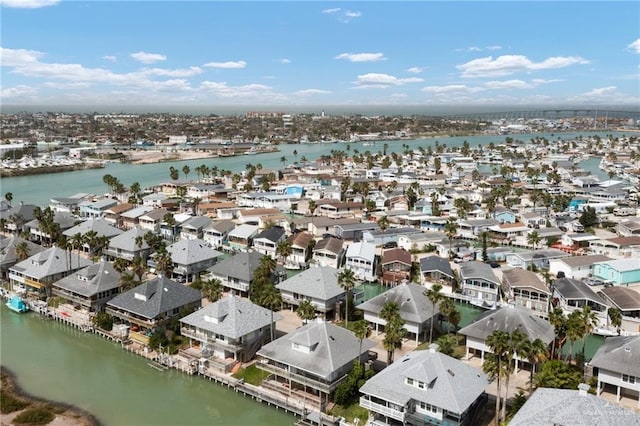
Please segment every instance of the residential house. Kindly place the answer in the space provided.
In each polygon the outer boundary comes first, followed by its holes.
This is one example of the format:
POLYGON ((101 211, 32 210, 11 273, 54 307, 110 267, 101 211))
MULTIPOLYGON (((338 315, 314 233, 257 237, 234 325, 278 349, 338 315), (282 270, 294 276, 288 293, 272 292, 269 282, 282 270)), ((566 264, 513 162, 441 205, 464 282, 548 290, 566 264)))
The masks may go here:
POLYGON ((423 250, 441 241, 446 238, 446 234, 442 232, 420 232, 411 234, 399 235, 397 241, 398 247, 410 252, 414 250, 423 250))
MULTIPOLYGON (((139 207, 132 208, 124 212, 120 212, 118 221, 115 226, 124 229, 131 229, 140 226, 140 217, 152 212, 154 208, 150 206, 137 206, 139 207)), ((109 220, 108 217, 110 215, 108 210, 104 220, 109 220)), ((116 208, 116 207, 109 210, 116 208)))
POLYGON ((629 236, 627 237, 618 237, 606 239, 601 239, 589 242, 589 248, 592 253, 605 255, 615 259, 618 259, 634 257, 640 257, 640 236, 629 236))
POLYGON ((138 228, 133 228, 111 239, 107 248, 104 252, 107 256, 114 258, 120 258, 131 262, 134 258, 139 257, 146 261, 152 250, 145 240, 144 237, 148 231, 138 228))
POLYGON ((589 386, 581 383, 579 390, 548 388, 537 388, 509 422, 509 426, 527 426, 572 425, 600 425, 637 426, 640 422, 638 416, 631 411, 612 404, 588 392, 589 386))
POLYGON ((253 239, 252 248, 260 253, 271 256, 273 259, 277 259, 277 250, 279 243, 286 239, 285 229, 277 226, 273 226, 264 230, 256 235, 253 239))
POLYGON ((103 198, 105 199, 95 200, 97 201, 89 200, 84 201, 79 204, 79 213, 81 217, 89 219, 93 219, 100 218, 104 217, 106 210, 118 204, 116 200, 109 198, 103 198))
POLYGON ((593 276, 616 286, 628 286, 629 284, 640 283, 640 258, 629 258, 625 259, 609 260, 596 263, 593 266, 593 276))
MULTIPOLYGON (((640 408, 640 335, 633 336, 624 336, 608 337, 593 357, 589 364, 597 370, 597 392, 598 396, 612 387, 615 388, 617 402, 624 396, 636 400, 638 408, 640 408)), ((636 424, 640 424, 640 416, 635 415, 636 424)), ((602 419, 610 424, 610 419, 602 419)))
POLYGON ((345 240, 360 241, 366 231, 372 231, 378 229, 378 225, 374 223, 362 222, 356 223, 350 223, 336 224, 334 230, 335 236, 339 237, 345 240))
POLYGON ((91 197, 87 194, 76 194, 70 197, 57 197, 51 198, 49 203, 49 207, 56 212, 62 212, 71 214, 75 214, 79 212, 79 204, 87 200, 91 197))
MULTIPOLYGON (((231 257, 220 261, 208 269, 210 279, 219 279, 224 287, 225 291, 230 291, 237 295, 248 296, 251 281, 252 281, 255 271, 260 265, 263 254, 256 252, 251 251, 237 253, 231 257)), ((278 266, 274 274, 274 282, 280 282, 284 273, 286 276, 286 272, 278 266)))
POLYGON ((482 232, 489 231, 491 227, 498 225, 500 222, 495 219, 465 219, 461 220, 458 220, 458 228, 457 233, 460 237, 464 238, 473 239, 478 239, 482 232))
POLYGON ((520 219, 523 224, 528 227, 537 229, 544 228, 546 224, 547 219, 538 213, 536 212, 526 212, 520 214, 520 219))
POLYGON ((238 226, 228 233, 227 244, 230 250, 235 252, 240 251, 246 251, 251 245, 254 237, 258 234, 259 230, 258 226, 246 224, 243 224, 238 226))
POLYGON ((523 269, 515 268, 502 270, 502 288, 508 302, 518 306, 525 307, 544 318, 548 315, 552 293, 544 282, 540 279, 536 273, 523 269))
POLYGON ((143 229, 156 233, 158 233, 163 222, 165 214, 169 213, 169 211, 163 208, 157 208, 138 217, 139 226, 143 229))
MULTIPOLYGON (((502 331, 510 334, 517 329, 521 332, 531 341, 539 339, 547 346, 555 339, 555 332, 553 327, 547 320, 531 314, 531 310, 520 306, 508 305, 496 310, 489 310, 477 317, 475 321, 459 330, 459 334, 466 336, 466 348, 467 358, 472 354, 480 353, 481 360, 484 361, 484 354, 493 352, 486 342, 487 338, 496 330, 502 331)), ((519 359, 517 355, 513 355, 516 362, 516 367, 519 359)))
POLYGON ((435 344, 430 350, 410 352, 368 380, 360 389, 360 406, 369 410, 369 417, 374 425, 391 424, 414 426, 429 424, 456 425, 469 425, 478 424, 487 400, 485 390, 488 385, 487 377, 478 369, 467 365, 461 361, 438 352, 435 344))
POLYGON ((167 247, 167 251, 171 257, 173 263, 172 276, 180 282, 192 282, 203 272, 214 265, 222 254, 214 249, 210 248, 203 240, 197 239, 181 240, 167 247))
POLYGON ((204 241, 208 243, 212 248, 219 249, 226 243, 229 233, 237 226, 234 222, 230 220, 217 220, 219 221, 212 222, 204 228, 204 233, 203 237, 204 241))
POLYGON ((285 260, 286 267, 290 269, 300 269, 307 266, 307 261, 310 259, 311 255, 312 242, 315 242, 311 234, 303 231, 292 234, 288 239, 291 245, 291 253, 285 260))
POLYGON ((517 220, 517 215, 513 211, 502 206, 497 206, 493 213, 493 219, 497 220, 499 224, 500 223, 515 223, 517 220))
POLYGON ((120 273, 114 269, 113 263, 104 260, 88 266, 53 283, 52 286, 52 292, 54 296, 60 297, 68 301, 72 304, 90 312, 102 312, 107 302, 117 295, 120 290, 120 273))
POLYGON ((271 209, 263 208, 261 209, 244 209, 236 212, 238 221, 241 223, 256 225, 261 229, 263 229, 274 224, 284 227, 284 226, 288 226, 288 217, 277 209, 271 209))
POLYGON ((376 279, 375 245, 367 242, 357 242, 349 245, 346 254, 346 262, 344 267, 353 271, 354 275, 358 279, 369 281, 375 281, 376 279))
POLYGON ((605 261, 612 260, 608 257, 603 255, 587 255, 583 256, 573 256, 556 259, 551 259, 549 262, 549 273, 555 277, 563 275, 566 277, 578 280, 581 280, 592 276, 594 268, 594 264, 605 261))
POLYGON ((36 253, 25 260, 19 262, 10 267, 8 275, 12 289, 16 291, 31 291, 48 295, 46 292, 54 282, 76 271, 92 264, 91 261, 74 253, 64 250, 56 246, 50 248, 36 253))
POLYGON ((315 215, 324 216, 335 219, 342 218, 354 218, 361 217, 364 204, 360 202, 320 201, 318 201, 315 215))
POLYGON ((456 278, 448 260, 440 256, 432 255, 420 259, 420 274, 422 283, 433 282, 451 286, 453 291, 456 278))
POLYGON ((112 225, 118 228, 123 228, 123 220, 121 219, 121 215, 126 212, 134 208, 133 204, 127 203, 120 203, 105 210, 104 215, 104 219, 112 225))
POLYGON ((229 295, 194 312, 180 319, 182 336, 189 337, 192 348, 195 341, 199 343, 196 349, 200 358, 207 358, 208 365, 219 369, 224 373, 228 373, 237 362, 248 362, 253 358, 258 349, 271 340, 272 331, 275 327, 274 321, 282 319, 280 315, 240 297, 229 295))
POLYGON ((554 259, 559 259, 569 257, 570 255, 562 250, 554 249, 539 249, 537 250, 532 250, 508 253, 506 256, 506 263, 510 266, 514 268, 528 269, 534 267, 537 269, 549 269, 549 262, 554 259))
POLYGON ((131 326, 129 338, 135 342, 148 346, 148 333, 165 324, 172 318, 186 311, 200 307, 202 296, 200 291, 178 283, 160 275, 158 277, 142 284, 128 291, 119 294, 108 302, 106 306, 106 312, 116 318, 131 326))
POLYGON ((326 266, 319 266, 307 269, 277 284, 276 287, 280 291, 282 298, 284 304, 294 307, 298 306, 303 300, 308 300, 317 312, 321 312, 327 319, 333 314, 338 314, 338 304, 344 300, 346 292, 338 283, 338 278, 339 270, 326 266))
POLYGON ((295 229, 305 230, 309 232, 315 237, 320 237, 326 234, 331 234, 338 235, 336 229, 337 226, 357 224, 361 223, 360 219, 349 218, 335 219, 319 216, 310 216, 308 217, 295 218, 293 222, 295 229))
POLYGON ((604 287, 597 293, 609 306, 619 309, 622 315, 622 323, 618 330, 610 325, 609 330, 633 333, 640 332, 640 287, 604 287))
MULTIPOLYGON (((30 240, 39 244, 51 243, 55 241, 54 233, 52 230, 43 228, 39 220, 34 218, 34 219, 24 224, 24 228, 28 230, 30 240)), ((62 212, 54 212, 53 222, 57 225, 56 231, 64 232, 77 224, 78 220, 75 216, 70 213, 62 212)))
POLYGON ((626 220, 617 224, 616 226, 616 230, 619 235, 623 237, 636 236, 640 236, 640 220, 633 218, 635 219, 626 220))
POLYGON ((476 305, 493 308, 497 307, 500 301, 500 283, 492 269, 488 264, 476 261, 470 261, 460 264, 460 286, 463 296, 476 305))
POLYGON ((341 265, 343 256, 343 240, 335 237, 326 237, 316 243, 313 249, 312 261, 315 265, 322 266, 327 266, 338 269, 341 265))
POLYGON ((500 224, 489 227, 488 236, 491 241, 501 244, 510 245, 508 244, 518 243, 523 245, 527 242, 525 236, 531 230, 527 226, 519 222, 514 222, 516 223, 500 224))
MULTIPOLYGON (((81 222, 77 225, 64 231, 62 234, 68 238, 72 238, 78 234, 84 236, 90 232, 95 233, 95 237, 105 237, 110 239, 123 233, 123 231, 114 227, 105 220, 103 219, 91 219, 81 222)), ((89 246, 85 241, 84 246, 84 251, 89 251, 89 246)))
POLYGON ((405 280, 410 282, 411 278, 411 274, 412 260, 411 253, 400 248, 393 248, 395 249, 384 250, 382 256, 382 283, 388 285, 396 285, 405 280))
POLYGON ((587 305, 596 314, 598 321, 597 327, 606 327, 608 320, 607 311, 608 307, 605 301, 586 284, 580 281, 569 278, 559 278, 553 281, 552 286, 554 302, 557 298, 557 303, 563 310, 566 315, 576 310, 581 310, 587 305))
POLYGON ((399 237, 403 235, 407 235, 420 233, 422 232, 412 227, 404 227, 400 228, 391 228, 383 230, 373 230, 363 231, 362 240, 376 245, 377 246, 383 246, 389 243, 393 243, 397 244, 399 237))
POLYGON ((420 340, 425 339, 431 323, 438 316, 439 310, 437 305, 434 307, 424 293, 426 289, 422 286, 414 283, 403 282, 379 295, 372 298, 367 301, 356 306, 356 308, 363 311, 365 320, 375 325, 375 331, 379 332, 379 326, 386 326, 386 322, 381 316, 385 304, 389 302, 395 303, 398 307, 400 316, 405 322, 404 328, 415 338, 417 345, 420 340))
POLYGON ((35 218, 35 213, 37 206, 33 204, 25 204, 21 202, 17 205, 15 205, 4 210, 0 211, 0 219, 4 219, 5 223, 5 227, 4 231, 11 233, 16 234, 25 230, 25 224, 31 221, 35 218))
POLYGON ((211 223, 211 219, 207 217, 203 216, 191 216, 180 224, 179 228, 180 232, 180 239, 203 239, 204 235, 204 231, 211 223))
POLYGON ((307 324, 280 338, 263 346, 256 354, 263 360, 257 365, 270 375, 262 385, 291 397, 304 399, 308 405, 322 411, 330 396, 340 384, 344 382, 353 367, 354 361, 366 362, 369 358, 369 351, 376 343, 367 339, 360 341, 353 333, 346 329, 321 320, 317 320, 307 324))
POLYGON ((7 279, 8 270, 17 263, 26 259, 19 257, 21 256, 20 249, 16 250, 16 247, 22 244, 26 244, 26 253, 27 257, 35 255, 45 250, 41 245, 33 243, 18 236, 13 236, 6 238, 0 238, 0 276, 3 280, 7 279))

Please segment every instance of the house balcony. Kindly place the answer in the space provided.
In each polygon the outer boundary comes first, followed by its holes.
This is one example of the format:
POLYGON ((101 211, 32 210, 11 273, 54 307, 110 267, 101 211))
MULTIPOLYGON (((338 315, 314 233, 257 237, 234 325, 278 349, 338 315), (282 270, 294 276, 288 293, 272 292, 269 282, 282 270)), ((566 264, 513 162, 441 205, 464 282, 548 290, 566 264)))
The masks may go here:
POLYGON ((299 374, 291 372, 283 368, 277 367, 274 365, 266 363, 261 363, 258 367, 277 376, 293 381, 297 383, 324 393, 330 393, 342 382, 347 378, 346 374, 332 383, 328 383, 299 374))
POLYGON ((405 422, 407 417, 407 413, 387 406, 379 403, 374 402, 370 400, 365 397, 360 397, 359 405, 362 407, 367 409, 398 421, 405 422))
POLYGON ((157 327, 158 321, 154 320, 143 319, 126 312, 107 306, 106 309, 106 313, 115 317, 119 318, 132 324, 137 325, 143 328, 150 329, 157 327))
POLYGON ((197 341, 201 342, 214 349, 219 349, 231 352, 236 353, 240 351, 244 348, 242 344, 233 344, 221 339, 218 339, 213 336, 188 328, 181 328, 181 333, 183 336, 191 338, 197 341))
POLYGON ((123 251, 118 249, 114 249, 110 247, 105 250, 105 254, 112 257, 126 259, 124 260, 132 261, 138 253, 132 253, 134 252, 123 251))
POLYGON ((87 308, 91 308, 92 299, 82 296, 76 294, 65 290, 60 288, 54 287, 52 290, 53 295, 61 297, 75 304, 77 304, 87 308))

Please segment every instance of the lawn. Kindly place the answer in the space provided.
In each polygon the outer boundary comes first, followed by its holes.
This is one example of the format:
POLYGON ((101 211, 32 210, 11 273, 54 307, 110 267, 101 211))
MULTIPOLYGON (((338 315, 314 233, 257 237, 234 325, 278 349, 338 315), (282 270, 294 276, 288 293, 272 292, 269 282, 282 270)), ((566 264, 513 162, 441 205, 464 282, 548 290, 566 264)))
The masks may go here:
POLYGON ((348 422, 353 423, 354 418, 357 417, 360 419, 360 424, 364 424, 368 418, 368 410, 362 407, 360 407, 358 401, 350 405, 345 407, 340 405, 335 405, 330 411, 329 409, 329 414, 337 417, 340 416, 344 417, 348 422))
POLYGON ((240 368, 233 376, 234 378, 239 379, 244 379, 244 382, 257 386, 260 386, 264 378, 269 374, 258 368, 255 364, 252 364, 246 368, 240 368))

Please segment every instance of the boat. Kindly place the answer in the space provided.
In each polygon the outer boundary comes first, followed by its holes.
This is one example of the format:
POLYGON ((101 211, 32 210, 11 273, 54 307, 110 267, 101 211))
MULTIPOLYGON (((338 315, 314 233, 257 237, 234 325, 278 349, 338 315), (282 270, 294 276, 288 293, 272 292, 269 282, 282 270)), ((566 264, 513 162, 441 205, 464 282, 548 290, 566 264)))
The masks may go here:
POLYGON ((28 311, 29 309, 28 305, 26 303, 21 297, 16 295, 12 297, 6 302, 6 306, 13 311, 19 313, 24 313, 28 311))

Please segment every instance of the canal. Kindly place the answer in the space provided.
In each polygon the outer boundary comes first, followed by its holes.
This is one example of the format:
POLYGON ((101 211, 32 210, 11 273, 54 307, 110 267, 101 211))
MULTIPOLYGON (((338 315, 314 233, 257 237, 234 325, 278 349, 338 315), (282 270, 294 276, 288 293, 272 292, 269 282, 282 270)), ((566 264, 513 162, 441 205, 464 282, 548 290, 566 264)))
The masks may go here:
POLYGON ((254 401, 231 390, 197 376, 188 376, 175 370, 160 372, 149 367, 146 360, 121 349, 118 345, 91 334, 81 332, 52 320, 43 320, 36 313, 18 314, 9 311, 2 302, 0 309, 0 358, 2 363, 16 374, 19 384, 27 392, 36 396, 72 404, 93 414, 105 425, 264 425, 293 425, 296 417, 254 401))

